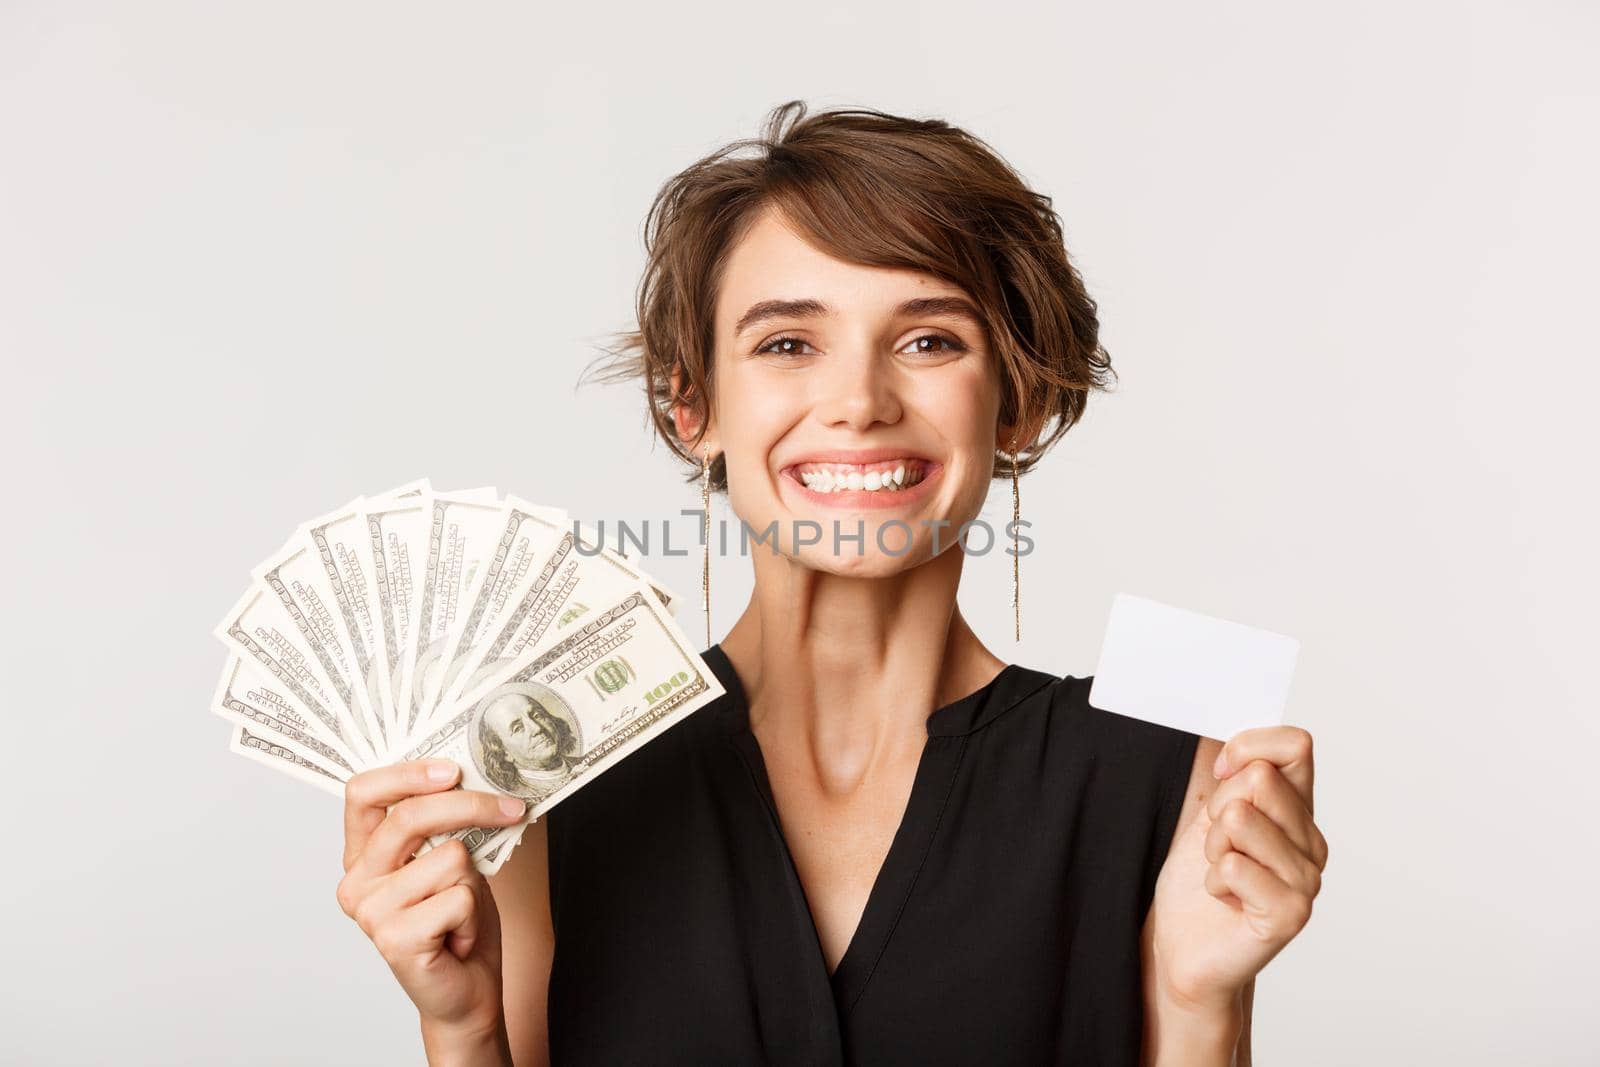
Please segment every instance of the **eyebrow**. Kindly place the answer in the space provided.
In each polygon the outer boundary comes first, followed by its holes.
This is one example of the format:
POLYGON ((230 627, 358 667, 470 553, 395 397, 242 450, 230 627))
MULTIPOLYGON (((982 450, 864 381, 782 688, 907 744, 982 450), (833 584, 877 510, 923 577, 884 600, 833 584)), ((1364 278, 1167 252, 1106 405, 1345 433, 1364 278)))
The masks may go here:
MULTIPOLYGON (((830 309, 824 302, 811 298, 790 300, 774 299, 759 302, 751 306, 739 319, 733 331, 736 337, 753 327, 779 318, 798 318, 821 317, 830 314, 830 309)), ((967 319, 973 326, 982 328, 983 320, 976 307, 969 301, 960 297, 942 296, 909 299, 901 303, 895 310, 897 317, 912 317, 946 315, 967 319)))

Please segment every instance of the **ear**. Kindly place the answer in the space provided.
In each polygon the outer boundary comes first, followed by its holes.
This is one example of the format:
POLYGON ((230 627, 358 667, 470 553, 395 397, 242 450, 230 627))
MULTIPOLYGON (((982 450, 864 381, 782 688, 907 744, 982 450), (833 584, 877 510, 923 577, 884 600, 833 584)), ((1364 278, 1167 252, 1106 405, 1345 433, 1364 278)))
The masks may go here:
POLYGON ((1026 450, 1038 437, 1042 429, 1042 420, 1038 418, 1024 418, 1014 423, 1000 422, 997 427, 996 446, 999 451, 1009 453, 1014 439, 1018 453, 1026 450))
MULTIPOLYGON (((708 444, 714 455, 718 450, 713 439, 714 426, 708 412, 703 435, 701 431, 701 419, 690 403, 680 399, 673 404, 671 411, 675 430, 680 441, 686 446, 693 447, 696 451, 708 444)), ((681 398, 683 393, 680 387, 681 373, 676 369, 670 372, 670 378, 673 396, 681 398)))

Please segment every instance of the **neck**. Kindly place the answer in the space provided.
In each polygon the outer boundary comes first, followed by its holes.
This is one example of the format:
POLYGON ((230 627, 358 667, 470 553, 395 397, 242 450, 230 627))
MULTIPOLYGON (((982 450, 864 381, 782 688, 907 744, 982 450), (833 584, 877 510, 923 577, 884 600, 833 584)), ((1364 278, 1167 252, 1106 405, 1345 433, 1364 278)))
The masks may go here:
POLYGON ((756 580, 750 603, 721 643, 747 692, 752 732, 789 757, 805 760, 829 792, 849 793, 877 768, 920 752, 931 712, 978 689, 1005 665, 984 647, 962 617, 955 601, 965 554, 954 546, 920 565, 880 579, 817 572, 785 556, 755 555, 756 580))

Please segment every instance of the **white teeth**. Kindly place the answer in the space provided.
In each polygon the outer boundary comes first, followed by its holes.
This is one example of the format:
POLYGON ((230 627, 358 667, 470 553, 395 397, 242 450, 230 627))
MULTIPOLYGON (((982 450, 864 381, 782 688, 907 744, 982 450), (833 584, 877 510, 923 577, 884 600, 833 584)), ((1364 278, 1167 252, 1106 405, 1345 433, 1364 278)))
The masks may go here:
POLYGON ((871 491, 900 489, 909 484, 913 485, 921 480, 921 472, 915 467, 908 470, 905 464, 899 464, 893 470, 851 471, 818 470, 798 473, 799 480, 810 490, 823 493, 846 490, 871 491))

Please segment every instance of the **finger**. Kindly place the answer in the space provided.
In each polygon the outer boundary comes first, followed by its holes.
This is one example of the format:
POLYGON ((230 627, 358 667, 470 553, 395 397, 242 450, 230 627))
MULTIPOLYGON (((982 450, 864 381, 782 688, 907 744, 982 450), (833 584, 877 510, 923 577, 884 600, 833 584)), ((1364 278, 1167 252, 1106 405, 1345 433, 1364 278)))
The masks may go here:
POLYGON ((1238 851, 1257 861, 1290 887, 1314 897, 1320 892, 1321 871, 1311 858, 1294 845, 1280 827, 1247 801, 1237 798, 1223 809, 1220 817, 1208 827, 1204 843, 1204 854, 1209 862, 1216 863, 1229 851, 1238 851))
POLYGON ((1213 767, 1214 776, 1224 780, 1256 759, 1265 760, 1278 768, 1299 793, 1308 811, 1313 810, 1314 766, 1312 736, 1307 730, 1293 726, 1271 726, 1244 730, 1236 734, 1224 744, 1213 767))
POLYGON ((392 873, 378 878, 360 906, 358 921, 375 923, 382 917, 411 906, 451 885, 470 882, 476 875, 467 847, 460 840, 449 840, 423 854, 392 873))
POLYGON ((364 848, 371 833, 382 823, 388 808, 407 796, 437 792, 452 787, 459 778, 460 768, 452 760, 436 759, 403 762, 371 769, 352 776, 346 783, 344 868, 348 871, 364 848))
POLYGON ((1311 898, 1287 885, 1256 861, 1237 851, 1230 851, 1208 866, 1205 879, 1206 890, 1218 899, 1225 899, 1231 894, 1239 903, 1239 907, 1259 937, 1265 940, 1287 943, 1308 921, 1311 913, 1311 898))
POLYGON ((1239 798, 1247 801, 1278 825, 1298 848, 1322 865, 1326 857, 1326 844, 1300 794, 1283 776, 1279 769, 1265 760, 1255 760, 1219 784, 1207 800, 1207 812, 1212 822, 1219 819, 1226 806, 1239 798))
POLYGON ((450 931, 469 926, 477 907, 477 898, 471 887, 457 883, 397 913, 378 931, 373 940, 386 960, 422 959, 434 956, 440 951, 450 931))
POLYGON ((476 903, 467 920, 447 934, 444 943, 446 949, 459 959, 466 959, 478 942, 480 935, 480 928, 484 923, 487 886, 481 877, 474 881, 467 883, 474 893, 476 903))
POLYGON ((399 869, 428 837, 471 827, 500 827, 514 824, 522 818, 527 804, 519 798, 481 791, 452 790, 442 794, 409 796, 395 804, 376 830, 372 832, 356 864, 370 876, 399 869))

